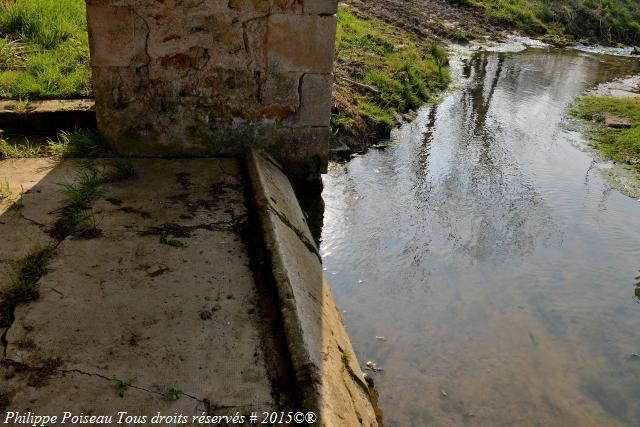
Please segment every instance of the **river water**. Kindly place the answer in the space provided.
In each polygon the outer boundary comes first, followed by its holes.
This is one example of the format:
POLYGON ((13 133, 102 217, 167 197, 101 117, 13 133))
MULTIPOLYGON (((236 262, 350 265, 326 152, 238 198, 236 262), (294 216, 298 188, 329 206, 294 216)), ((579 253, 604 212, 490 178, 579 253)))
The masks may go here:
POLYGON ((437 105, 422 109, 417 120, 397 131, 387 151, 374 150, 345 164, 334 164, 325 179, 325 219, 322 248, 327 273, 361 363, 373 360, 384 371, 374 374, 387 426, 640 426, 640 359, 631 356, 640 352, 640 306, 634 298, 634 282, 640 268, 640 202, 614 191, 601 176, 591 156, 574 146, 584 139, 567 124, 566 111, 577 95, 597 84, 640 71, 638 60, 584 53, 529 49, 520 53, 480 53, 464 61, 461 72, 464 85, 437 105))

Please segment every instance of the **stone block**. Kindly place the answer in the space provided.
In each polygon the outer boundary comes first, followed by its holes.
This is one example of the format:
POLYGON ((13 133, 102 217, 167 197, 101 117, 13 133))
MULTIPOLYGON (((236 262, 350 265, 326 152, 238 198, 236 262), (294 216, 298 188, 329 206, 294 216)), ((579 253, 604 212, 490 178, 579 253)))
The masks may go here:
POLYGON ((295 72, 286 72, 284 73, 270 73, 261 88, 261 98, 262 104, 267 106, 273 104, 286 105, 293 106, 296 110, 300 102, 299 94, 300 80, 303 73, 295 72))
POLYGON ((297 71, 315 73, 331 73, 333 69, 333 62, 335 46, 336 16, 276 15, 269 16, 267 50, 268 67, 272 71, 297 71))
POLYGON ((337 13, 338 4, 338 0, 314 0, 305 2, 304 7, 304 13, 312 15, 333 15, 337 13))
POLYGON ((265 42, 267 38, 267 34, 268 18, 264 17, 250 20, 243 23, 245 48, 247 53, 250 67, 257 69, 262 69, 266 68, 267 61, 266 50, 266 46, 265 42))
POLYGON ((288 172, 298 174, 322 171, 326 166, 336 19, 332 14, 336 1, 317 0, 169 0, 152 2, 141 0, 87 0, 89 25, 92 37, 93 77, 98 129, 123 154, 138 156, 236 156, 249 146, 265 149, 284 164, 288 172))
POLYGON ((301 98, 299 114, 299 123, 312 126, 329 126, 332 102, 332 89, 333 76, 330 74, 305 74, 302 79, 301 88, 301 98))
POLYGON ((135 55, 136 40, 134 15, 130 7, 114 7, 89 4, 87 6, 92 62, 93 66, 108 66, 123 67, 132 65, 135 55))
POLYGON ((304 0, 273 0, 273 4, 272 13, 288 13, 299 14, 303 13, 303 6, 304 0))

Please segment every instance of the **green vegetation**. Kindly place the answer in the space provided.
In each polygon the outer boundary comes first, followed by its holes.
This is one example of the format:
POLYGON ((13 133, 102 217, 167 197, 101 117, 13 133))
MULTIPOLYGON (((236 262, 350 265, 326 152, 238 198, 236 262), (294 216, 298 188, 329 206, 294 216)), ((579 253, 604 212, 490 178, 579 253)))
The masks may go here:
POLYGON ((334 95, 334 108, 331 121, 334 138, 376 139, 387 137, 390 131, 396 124, 395 115, 414 109, 431 100, 448 85, 450 79, 447 67, 448 61, 445 52, 431 41, 420 40, 412 34, 345 6, 341 6, 338 13, 336 80, 334 95))
POLYGON ((32 301, 39 297, 38 288, 38 282, 40 278, 46 271, 47 264, 54 249, 54 246, 42 246, 38 243, 31 254, 16 262, 13 268, 13 272, 9 275, 10 285, 4 289, 0 289, 0 327, 5 327, 10 326, 13 321, 14 310, 17 304, 32 301))
POLYGON ((640 42, 640 3, 636 0, 458 0, 459 2, 470 6, 482 8, 490 15, 501 20, 517 26, 533 34, 542 35, 548 35, 557 41, 572 39, 584 39, 602 42, 636 44, 640 42))
POLYGON ((66 158, 86 158, 111 157, 115 154, 108 147, 103 138, 97 132, 91 131, 84 130, 70 132, 64 131, 60 132, 55 140, 51 139, 47 140, 46 144, 32 144, 28 142, 12 143, 4 139, 0 138, 0 160, 5 159, 24 158, 43 157, 66 158))
MULTIPOLYGON (((32 301, 39 297, 38 288, 38 282, 46 270, 50 259, 58 243, 71 235, 83 238, 92 238, 97 237, 102 233, 97 227, 97 222, 90 203, 102 194, 101 187, 106 184, 121 181, 132 177, 135 172, 131 164, 121 159, 115 159, 99 169, 92 160, 85 160, 81 166, 74 182, 59 184, 66 198, 64 206, 56 211, 59 218, 48 232, 55 241, 47 246, 37 245, 31 253, 15 263, 9 277, 10 286, 0 290, 0 327, 10 326, 13 321, 16 304, 32 301)), ((20 215, 24 206, 22 198, 14 203, 13 208, 20 215)), ((132 383, 121 383, 122 393, 132 383)))
POLYGON ((26 142, 23 144, 13 144, 6 140, 0 137, 0 160, 7 159, 24 158, 37 157, 41 157, 45 154, 42 146, 36 145, 26 142))
POLYGON ((61 131, 58 135, 56 140, 48 140, 47 145, 48 155, 59 158, 75 158, 84 157, 88 158, 105 157, 109 157, 114 154, 108 147, 106 143, 99 133, 92 131, 72 131, 74 132, 61 131))
POLYGON ((576 107, 572 113, 576 116, 583 119, 596 122, 594 140, 595 147, 599 149, 616 161, 623 162, 633 165, 640 171, 640 99, 615 98, 592 96, 585 96, 578 99, 576 107), (630 119, 632 123, 632 127, 625 129, 615 129, 606 127, 601 123, 606 112, 630 119))
POLYGON ((136 382, 136 378, 133 378, 125 381, 117 379, 118 378, 113 378, 114 383, 114 387, 116 391, 116 393, 120 398, 124 398, 125 394, 125 393, 129 387, 130 387, 136 382))
POLYGON ((180 398, 184 393, 179 389, 171 388, 166 394, 165 396, 167 400, 171 401, 175 401, 180 399, 180 398))
POLYGON ((91 94, 88 38, 86 29, 85 0, 0 0, 0 97, 15 99, 37 99, 87 97, 91 94))
POLYGON ((133 167, 127 162, 121 159, 117 159, 111 165, 98 169, 91 160, 86 160, 80 169, 74 182, 59 184, 66 198, 65 205, 57 211, 60 217, 49 232, 51 236, 60 241, 70 235, 74 235, 84 238, 98 237, 101 233, 97 226, 98 222, 91 207, 91 202, 101 195, 103 185, 128 179, 134 175, 133 167))
POLYGON ((2 180, 0 180, 0 201, 4 200, 9 198, 12 194, 8 181, 5 179, 2 180))

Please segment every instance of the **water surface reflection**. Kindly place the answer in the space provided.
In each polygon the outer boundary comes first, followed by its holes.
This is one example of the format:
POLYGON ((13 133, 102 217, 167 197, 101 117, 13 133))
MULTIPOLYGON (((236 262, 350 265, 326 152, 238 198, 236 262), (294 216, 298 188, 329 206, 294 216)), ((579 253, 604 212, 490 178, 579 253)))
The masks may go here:
POLYGON ((521 54, 482 53, 466 63, 462 70, 470 85, 446 98, 440 105, 423 109, 417 121, 400 129, 390 150, 373 151, 343 166, 335 165, 325 180, 325 220, 322 249, 328 273, 361 361, 374 360, 385 372, 376 377, 388 426, 628 426, 640 424, 640 361, 629 356, 640 351, 640 307, 634 300, 634 281, 640 262, 640 203, 613 191, 593 169, 593 159, 570 144, 580 136, 565 129, 563 118, 566 108, 584 89, 622 75, 640 72, 639 63, 626 59, 583 54, 530 50, 521 54), (375 336, 386 336, 387 342, 376 340, 375 336))

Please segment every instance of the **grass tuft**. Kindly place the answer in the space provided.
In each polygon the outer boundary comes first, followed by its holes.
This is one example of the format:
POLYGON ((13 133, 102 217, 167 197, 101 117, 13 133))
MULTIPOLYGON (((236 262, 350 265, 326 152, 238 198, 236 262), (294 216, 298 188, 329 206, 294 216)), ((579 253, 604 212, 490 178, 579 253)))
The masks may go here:
POLYGON ((7 288, 0 290, 0 327, 5 327, 10 326, 13 321, 14 310, 17 304, 32 301, 39 297, 38 286, 38 282, 42 276, 46 271, 47 265, 54 248, 53 246, 44 246, 37 244, 31 254, 16 262, 13 268, 13 272, 9 274, 10 284, 7 288))
POLYGON ((489 15, 509 23, 514 24, 524 30, 534 34, 546 34, 561 42, 566 36, 598 42, 637 44, 640 40, 640 2, 632 0, 477 0, 459 0, 459 2, 472 7, 482 8, 489 15))
POLYGON ((0 32, 4 37, 0 42, 0 97, 15 99, 39 99, 87 97, 91 94, 89 55, 85 5, 84 0, 31 0, 9 1, 5 0, 0 3, 0 32))
POLYGON ((640 99, 617 98, 593 96, 585 96, 578 99, 576 106, 572 111, 572 115, 594 123, 594 146, 605 153, 615 161, 634 165, 640 172, 640 99), (608 128, 599 122, 601 117, 606 113, 610 113, 630 119, 632 123, 632 127, 625 129, 616 129, 608 128))
POLYGON ((1 137, 1 130, 0 132, 0 160, 9 159, 41 157, 46 153, 43 146, 27 142, 19 144, 12 143, 1 137))
POLYGON ((184 394, 181 390, 173 388, 172 388, 166 393, 165 398, 170 401, 175 401, 179 400, 182 395, 184 394))
POLYGON ((101 135, 94 131, 75 131, 71 132, 63 131, 58 135, 56 140, 49 140, 47 150, 49 155, 59 158, 73 158, 84 157, 88 158, 103 157, 109 157, 114 154, 108 147, 101 135))
POLYGON ((98 222, 91 207, 91 203, 102 194, 102 186, 106 184, 125 180, 135 176, 135 171, 128 161, 121 159, 115 159, 112 165, 98 169, 90 159, 84 162, 74 182, 59 184, 66 198, 65 205, 57 211, 59 218, 48 233, 59 242, 71 234, 82 238, 94 238, 100 236, 101 232, 98 228, 98 222))
POLYGON ((5 179, 1 180, 0 181, 0 201, 2 201, 11 197, 12 193, 11 188, 10 190, 9 182, 5 179))
POLYGON ((334 96, 335 107, 332 112, 331 123, 334 139, 344 135, 359 136, 365 139, 384 139, 396 124, 394 113, 404 113, 434 99, 437 94, 447 86, 450 81, 447 56, 443 49, 431 41, 422 39, 373 17, 361 13, 350 7, 340 6, 338 13, 338 24, 336 48, 336 80, 334 96))
POLYGON ((120 398, 124 398, 126 391, 136 382, 136 378, 132 378, 128 380, 125 381, 117 379, 118 378, 113 378, 114 386, 116 393, 120 398))
POLYGON ((11 142, 1 137, 1 130, 0 133, 0 160, 6 159, 25 158, 44 157, 48 156, 56 158, 86 158, 113 157, 114 153, 108 146, 102 137, 97 132, 88 130, 82 130, 73 132, 61 131, 55 139, 49 139, 46 144, 33 144, 28 141, 24 142, 11 142))

